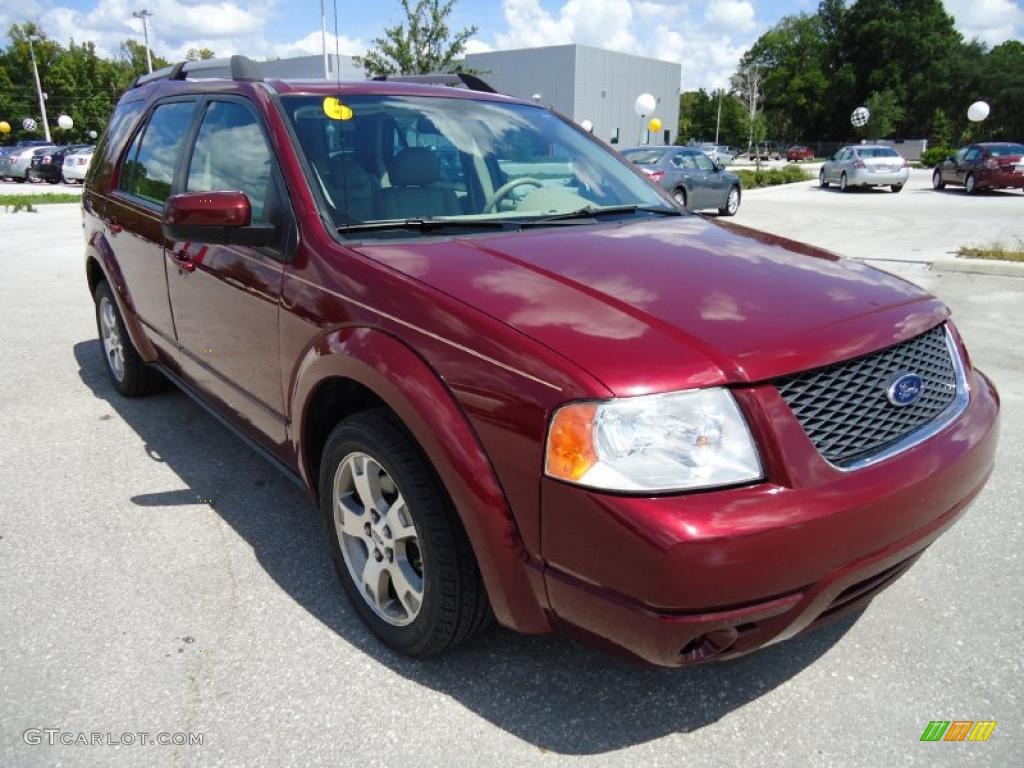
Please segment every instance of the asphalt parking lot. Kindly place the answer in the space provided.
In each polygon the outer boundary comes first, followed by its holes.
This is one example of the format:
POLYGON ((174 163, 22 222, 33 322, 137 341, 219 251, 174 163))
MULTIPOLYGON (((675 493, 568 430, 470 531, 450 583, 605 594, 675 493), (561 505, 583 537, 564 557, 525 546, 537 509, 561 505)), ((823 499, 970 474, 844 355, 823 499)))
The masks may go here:
MULTIPOLYGON (((931 262, 963 245, 988 245, 997 240, 1011 245, 1024 238, 1024 194, 1019 190, 988 191, 968 197, 961 188, 949 187, 942 191, 932 190, 930 169, 913 169, 903 191, 895 195, 887 188, 857 188, 842 194, 835 185, 821 189, 816 178, 812 181, 746 191, 735 222, 798 240, 803 240, 852 258, 918 262, 931 262)), ((820 164, 803 166, 816 177, 820 164)))
MULTIPOLYGON (((1016 465, 1024 447, 1024 326, 1019 322, 1024 280, 931 272, 915 264, 888 264, 949 302, 977 364, 990 374, 1003 394, 1002 440, 996 472, 970 512, 861 616, 730 663, 670 671, 635 666, 557 637, 523 637, 495 628, 472 644, 434 662, 412 662, 382 649, 349 608, 322 546, 319 521, 304 496, 185 396, 174 390, 131 402, 115 395, 103 368, 83 273, 80 219, 76 206, 62 205, 0 216, 6 271, 0 287, 2 377, 0 463, 4 493, 0 511, 0 766, 494 765, 711 766, 1017 765, 1024 748, 1022 689, 1024 478, 1016 465), (202 733, 203 746, 57 746, 25 744, 29 728, 55 728, 67 733, 202 733), (988 743, 920 743, 922 730, 933 720, 998 720, 988 743)), ((841 219, 846 198, 797 185, 748 195, 737 222, 756 226, 764 218, 783 226, 772 210, 795 209, 786 231, 817 242, 833 236, 820 221, 841 219)), ((907 188, 900 197, 855 196, 882 205, 913 203, 917 191, 907 188)), ((866 247, 849 231, 835 234, 835 250, 866 247)), ((920 228, 961 226, 946 213, 920 228)), ((1006 200, 1024 211, 1019 192, 1006 200)))

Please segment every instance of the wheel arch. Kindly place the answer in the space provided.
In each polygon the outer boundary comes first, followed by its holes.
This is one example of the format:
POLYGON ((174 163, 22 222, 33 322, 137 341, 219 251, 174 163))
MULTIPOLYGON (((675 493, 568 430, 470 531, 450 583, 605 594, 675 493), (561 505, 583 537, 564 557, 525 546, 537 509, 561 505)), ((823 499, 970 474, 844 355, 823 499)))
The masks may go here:
POLYGON ((87 243, 85 258, 85 270, 90 296, 94 296, 96 288, 100 282, 107 282, 117 303, 120 314, 131 341, 142 360, 148 363, 156 361, 158 356, 156 350, 151 343, 137 317, 125 283, 109 245, 100 235, 94 234, 87 243))
POLYGON ((293 429, 291 440, 302 480, 311 496, 317 499, 319 463, 327 436, 336 424, 344 418, 367 408, 386 407, 403 426, 449 495, 473 548, 496 618, 505 625, 528 633, 552 632, 542 587, 539 565, 529 557, 496 474, 472 426, 441 376, 410 346, 389 333, 375 328, 350 326, 325 333, 309 346, 295 369, 290 398, 293 429))

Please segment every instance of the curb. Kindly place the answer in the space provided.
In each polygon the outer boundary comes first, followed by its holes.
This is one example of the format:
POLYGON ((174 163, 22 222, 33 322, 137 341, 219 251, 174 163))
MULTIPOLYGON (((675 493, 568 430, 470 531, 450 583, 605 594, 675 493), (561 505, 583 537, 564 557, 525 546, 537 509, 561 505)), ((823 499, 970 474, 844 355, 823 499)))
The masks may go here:
POLYGON ((1024 262, 1016 262, 943 256, 935 260, 931 266, 932 271, 940 271, 1024 278, 1024 262))

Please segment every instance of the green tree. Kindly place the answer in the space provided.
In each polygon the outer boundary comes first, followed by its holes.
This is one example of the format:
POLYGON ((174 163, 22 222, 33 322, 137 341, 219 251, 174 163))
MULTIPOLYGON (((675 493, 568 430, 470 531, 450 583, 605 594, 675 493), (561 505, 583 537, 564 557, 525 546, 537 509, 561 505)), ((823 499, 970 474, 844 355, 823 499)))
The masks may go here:
POLYGON ((474 24, 453 34, 448 27, 448 19, 454 8, 455 0, 400 0, 405 17, 404 22, 385 28, 382 35, 374 39, 370 49, 365 56, 355 57, 355 62, 369 77, 402 74, 419 74, 466 71, 460 59, 465 50, 467 41, 478 29, 474 24))
POLYGON ((194 61, 209 60, 215 58, 215 52, 208 48, 202 47, 204 48, 189 48, 186 54, 186 61, 196 62, 194 61))
POLYGON ((942 108, 937 108, 933 114, 931 124, 931 128, 928 139, 931 146, 948 147, 953 144, 954 134, 954 126, 952 121, 942 108))
POLYGON ((892 137, 898 125, 903 118, 904 112, 892 90, 888 89, 880 92, 874 92, 866 99, 866 105, 870 113, 870 119, 866 127, 858 130, 864 135, 879 139, 892 137))

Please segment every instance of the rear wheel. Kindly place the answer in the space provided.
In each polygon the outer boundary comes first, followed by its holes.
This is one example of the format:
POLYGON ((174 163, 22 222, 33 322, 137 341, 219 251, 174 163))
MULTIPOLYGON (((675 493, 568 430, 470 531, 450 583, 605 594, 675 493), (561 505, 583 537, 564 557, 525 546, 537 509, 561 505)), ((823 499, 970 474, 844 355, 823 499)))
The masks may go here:
POLYGON ((975 177, 973 173, 969 173, 965 180, 965 190, 966 194, 971 195, 975 194, 977 192, 976 181, 975 177))
POLYGON ((126 330, 115 300, 107 282, 100 282, 95 291, 94 297, 99 338, 108 373, 115 388, 124 396, 133 397, 145 395, 157 390, 163 385, 164 380, 160 373, 142 360, 134 346, 126 330))
POLYGON ((901 184, 896 184, 891 187, 893 193, 898 193, 902 191, 905 185, 901 184))
POLYGON ((730 189, 725 206, 718 209, 720 215, 727 216, 732 216, 736 214, 740 205, 741 195, 739 187, 734 185, 730 189))
POLYGON ((839 187, 842 192, 847 192, 848 190, 847 173, 843 172, 840 178, 839 187))
POLYGON ((945 183, 942 177, 942 175, 939 169, 935 169, 932 175, 932 181, 933 189, 938 190, 943 190, 945 186, 945 183))
POLYGON ((687 207, 687 194, 685 189, 680 187, 675 189, 672 193, 672 198, 682 207, 687 207))
POLYGON ((823 188, 829 187, 829 181, 827 180, 824 168, 822 168, 819 173, 819 186, 823 188))
POLYGON ((320 468, 319 488, 321 509, 334 567, 354 608, 364 622, 386 644, 397 651, 417 658, 435 655, 458 645, 485 627, 491 615, 482 579, 471 546, 447 494, 413 441, 389 411, 379 409, 360 413, 341 422, 328 437, 320 468))

